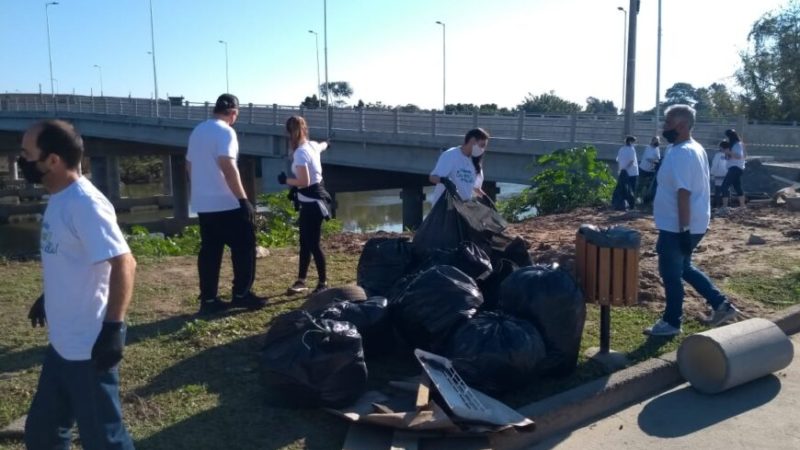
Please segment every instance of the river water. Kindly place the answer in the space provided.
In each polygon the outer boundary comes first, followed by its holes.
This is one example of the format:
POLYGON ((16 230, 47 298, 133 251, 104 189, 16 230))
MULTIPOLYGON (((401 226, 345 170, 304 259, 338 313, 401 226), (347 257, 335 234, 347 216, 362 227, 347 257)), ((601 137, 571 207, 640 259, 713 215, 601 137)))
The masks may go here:
MULTIPOLYGON (((343 222, 344 230, 352 232, 368 232, 380 230, 397 232, 402 231, 402 201, 400 197, 400 190, 382 190, 376 191, 349 193, 337 193, 336 200, 338 205, 336 218, 343 222)), ((40 227, 38 223, 12 224, 0 225, 0 255, 32 254, 38 251, 38 244, 40 227)), ((128 224, 145 222, 172 215, 170 209, 139 213, 123 213, 118 216, 119 222, 128 224)), ((123 196, 137 197, 161 194, 161 185, 157 183, 152 185, 132 186, 124 187, 121 192, 123 196)), ((520 185, 499 183, 500 193, 499 197, 503 198, 521 191, 524 186, 520 185)), ((427 214, 430 209, 430 205, 426 200, 423 213, 427 214)), ((426 196, 432 191, 433 187, 425 187, 426 196)))

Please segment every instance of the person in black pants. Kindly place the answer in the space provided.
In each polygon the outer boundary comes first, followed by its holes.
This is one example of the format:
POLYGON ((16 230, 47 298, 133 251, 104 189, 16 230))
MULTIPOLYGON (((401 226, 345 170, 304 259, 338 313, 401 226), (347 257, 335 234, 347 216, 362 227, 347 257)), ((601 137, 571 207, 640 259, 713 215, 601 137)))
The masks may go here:
POLYGON ((728 171, 722 185, 723 207, 728 207, 730 192, 732 186, 738 198, 740 208, 745 206, 746 200, 742 184, 742 178, 746 164, 746 152, 739 136, 735 130, 731 129, 725 131, 725 135, 730 143, 730 148, 726 151, 728 171))
POLYGON ((284 171, 278 177, 278 183, 291 185, 295 203, 299 209, 300 250, 298 280, 287 290, 290 295, 307 291, 306 278, 312 255, 313 256, 318 275, 318 284, 312 294, 327 289, 326 266, 326 259, 321 247, 321 229, 323 220, 330 218, 331 195, 325 190, 322 176, 321 153, 329 147, 328 141, 319 143, 309 140, 307 123, 301 116, 291 116, 286 123, 286 130, 289 136, 289 143, 292 150, 292 169, 293 177, 289 178, 284 171))
POLYGON ((252 288, 255 277, 255 208, 244 192, 236 162, 239 150, 236 131, 232 127, 238 117, 239 109, 238 99, 230 94, 222 94, 217 100, 214 110, 214 117, 197 125, 190 135, 187 156, 187 169, 190 175, 191 187, 191 203, 198 216, 201 238, 201 246, 198 256, 198 266, 200 290, 200 314, 208 314, 224 310, 232 306, 258 310, 267 304, 266 298, 253 294, 252 288), (225 244, 230 247, 234 275, 231 302, 223 302, 218 295, 219 272, 225 244))

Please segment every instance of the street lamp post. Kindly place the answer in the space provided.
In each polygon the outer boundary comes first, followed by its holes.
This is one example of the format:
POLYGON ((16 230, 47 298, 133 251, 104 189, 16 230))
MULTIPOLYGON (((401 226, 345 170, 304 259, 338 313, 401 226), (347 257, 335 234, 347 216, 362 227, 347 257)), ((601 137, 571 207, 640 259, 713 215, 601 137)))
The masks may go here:
POLYGON ((156 64, 156 57, 154 37, 154 26, 153 13, 152 0, 150 0, 149 4, 150 10, 150 17, 151 39, 151 49, 153 72, 154 89, 155 107, 154 109, 156 118, 159 116, 159 105, 158 98, 159 100, 158 89, 157 77, 156 64))
POLYGON ((444 113, 446 110, 446 26, 444 22, 440 21, 436 21, 436 24, 441 25, 442 29, 443 58, 443 90, 442 94, 443 102, 442 112, 444 113))
MULTIPOLYGON (((323 0, 324 8, 324 28, 323 32, 324 34, 323 38, 324 42, 324 54, 325 76, 326 84, 325 82, 326 90, 325 94, 326 96, 326 103, 328 108, 330 109, 330 89, 328 73, 328 56, 327 33, 327 0, 323 0)), ((330 128, 329 133, 330 135, 330 128)))
POLYGON ((51 92, 51 96, 55 98, 55 91, 53 77, 53 67, 52 62, 51 43, 50 31, 49 18, 49 14, 48 10, 49 6, 59 5, 59 3, 54 1, 45 4, 46 21, 47 33, 48 51, 49 67, 50 76, 51 92))
POLYGON ((628 24, 627 58, 626 71, 625 121, 624 130, 624 135, 629 135, 633 133, 634 100, 635 92, 636 45, 639 5, 639 0, 630 0, 629 8, 630 14, 628 24))
POLYGON ((661 16, 662 8, 662 1, 658 0, 658 20, 657 53, 656 86, 655 116, 655 127, 656 135, 660 126, 659 122, 660 108, 660 86, 661 64, 661 53, 662 31, 661 24, 662 14, 661 16))
POLYGON ((316 55, 317 73, 317 82, 318 98, 318 102, 321 102, 322 98, 321 90, 320 69, 319 53, 318 38, 318 33, 312 29, 307 31, 315 36, 316 55))
POLYGON ((625 107, 626 74, 627 58, 627 31, 628 21, 627 17, 628 13, 624 7, 620 6, 616 9, 624 13, 623 32, 624 30, 623 49, 623 60, 622 93, 621 108, 624 109, 625 107))
POLYGON ((229 84, 228 60, 228 42, 224 40, 219 40, 218 42, 224 45, 225 49, 225 58, 226 80, 226 93, 230 93, 229 84))
POLYGON ((99 72, 100 88, 100 96, 102 97, 104 96, 103 89, 103 85, 102 68, 100 65, 96 64, 93 67, 97 68, 99 72))

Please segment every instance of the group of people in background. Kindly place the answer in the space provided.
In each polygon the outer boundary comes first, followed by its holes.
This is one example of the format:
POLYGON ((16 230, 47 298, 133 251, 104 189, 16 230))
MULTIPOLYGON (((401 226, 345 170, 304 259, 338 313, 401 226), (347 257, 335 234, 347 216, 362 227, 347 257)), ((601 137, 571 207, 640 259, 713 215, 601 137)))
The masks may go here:
MULTIPOLYGON (((618 151, 616 159, 618 166, 618 176, 612 204, 617 209, 634 209, 637 205, 646 206, 652 203, 655 196, 658 183, 656 177, 662 158, 660 147, 662 142, 658 136, 654 136, 642 154, 641 162, 638 162, 635 146, 637 138, 633 136, 627 136, 624 144, 618 151)), ((735 192, 739 206, 745 206, 746 200, 742 184, 742 179, 746 162, 746 153, 740 137, 734 129, 725 130, 725 137, 719 144, 718 151, 714 156, 709 168, 710 177, 713 184, 712 206, 728 208, 731 188, 735 192)), ((664 151, 669 151, 671 144, 664 151)))

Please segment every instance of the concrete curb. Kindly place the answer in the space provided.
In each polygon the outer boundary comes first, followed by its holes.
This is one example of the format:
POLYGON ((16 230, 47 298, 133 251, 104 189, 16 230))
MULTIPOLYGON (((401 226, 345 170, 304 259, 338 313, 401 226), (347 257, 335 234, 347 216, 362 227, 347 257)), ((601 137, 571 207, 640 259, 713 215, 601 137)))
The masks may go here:
MULTIPOLYGON (((519 409, 520 413, 536 421, 536 431, 529 433, 502 433, 492 438, 492 449, 505 450, 525 448, 619 411, 631 405, 682 384, 684 381, 679 372, 676 359, 676 352, 671 352, 595 380, 565 392, 525 406, 519 409)), ((769 317, 787 336, 800 332, 800 305, 796 305, 769 317)))

